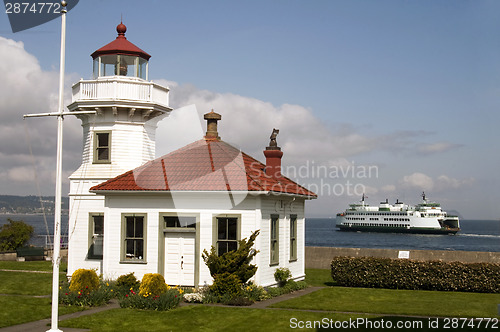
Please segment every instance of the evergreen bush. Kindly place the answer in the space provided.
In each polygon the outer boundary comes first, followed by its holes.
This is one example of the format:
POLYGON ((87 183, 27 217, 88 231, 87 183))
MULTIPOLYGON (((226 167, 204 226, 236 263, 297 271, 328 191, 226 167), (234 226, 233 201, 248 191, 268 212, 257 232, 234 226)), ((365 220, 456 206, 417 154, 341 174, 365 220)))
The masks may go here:
POLYGON ((242 284, 240 279, 235 274, 231 274, 227 272, 223 273, 215 274, 213 283, 210 289, 214 295, 219 297, 228 296, 230 299, 241 296, 243 292, 242 289, 242 284))
POLYGON ((8 223, 1 226, 0 229, 0 251, 13 251, 27 244, 34 232, 33 226, 27 224, 23 221, 16 221, 8 218, 8 223))
POLYGON ((137 279, 134 274, 134 272, 128 274, 119 276, 117 280, 116 281, 116 286, 125 289, 127 289, 127 291, 132 288, 132 289, 137 290, 139 287, 140 283, 137 279))
POLYGON ((139 296, 159 296, 167 291, 167 286, 164 278, 161 274, 155 273, 149 273, 145 274, 140 285, 139 290, 139 296))
POLYGON ((99 278, 95 270, 89 269, 78 269, 72 274, 71 281, 68 289, 72 292, 81 292, 87 294, 98 289, 99 287, 99 278))
POLYGON ((366 257, 351 258, 347 257, 335 257, 331 264, 331 274, 335 283, 340 286, 397 289, 428 290, 475 292, 486 293, 500 293, 500 264, 488 263, 471 263, 431 261, 426 262, 403 259, 397 259, 366 257))
POLYGON ((220 256, 217 253, 215 246, 212 246, 209 254, 206 249, 203 252, 202 257, 210 271, 211 275, 214 279, 215 275, 224 273, 235 274, 242 284, 246 283, 257 271, 257 266, 250 263, 259 251, 252 248, 256 238, 261 231, 257 230, 249 237, 248 241, 245 239, 239 241, 238 249, 236 250, 227 252, 220 256))
POLYGON ((275 280, 278 284, 279 287, 283 287, 289 280, 292 276, 292 275, 289 269, 285 267, 281 267, 283 268, 277 268, 275 271, 274 276, 275 280))
POLYGON ((255 273, 257 269, 256 265, 250 263, 253 258, 259 252, 252 248, 260 230, 257 230, 247 239, 240 240, 237 250, 227 252, 219 256, 215 247, 211 247, 210 253, 204 250, 202 256, 207 266, 214 281, 210 288, 210 292, 204 298, 204 302, 213 302, 234 303, 246 303, 249 301, 240 300, 234 300, 243 296, 243 286, 255 273))

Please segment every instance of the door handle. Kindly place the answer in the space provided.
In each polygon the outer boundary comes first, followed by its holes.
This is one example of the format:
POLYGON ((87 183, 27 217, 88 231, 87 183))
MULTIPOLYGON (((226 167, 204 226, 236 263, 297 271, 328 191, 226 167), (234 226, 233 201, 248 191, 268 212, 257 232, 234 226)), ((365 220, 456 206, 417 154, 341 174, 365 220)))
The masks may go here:
POLYGON ((183 269, 183 256, 181 256, 181 269, 183 269))

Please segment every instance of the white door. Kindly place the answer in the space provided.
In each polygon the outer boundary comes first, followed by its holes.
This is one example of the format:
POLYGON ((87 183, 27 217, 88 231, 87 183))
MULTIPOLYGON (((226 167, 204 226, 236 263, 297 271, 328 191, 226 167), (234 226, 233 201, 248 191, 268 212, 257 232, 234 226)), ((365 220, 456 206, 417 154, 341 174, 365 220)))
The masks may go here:
POLYGON ((195 266, 195 232, 178 233, 171 232, 173 233, 166 233, 165 238, 165 269, 164 273, 166 284, 175 286, 178 285, 194 286, 195 266))

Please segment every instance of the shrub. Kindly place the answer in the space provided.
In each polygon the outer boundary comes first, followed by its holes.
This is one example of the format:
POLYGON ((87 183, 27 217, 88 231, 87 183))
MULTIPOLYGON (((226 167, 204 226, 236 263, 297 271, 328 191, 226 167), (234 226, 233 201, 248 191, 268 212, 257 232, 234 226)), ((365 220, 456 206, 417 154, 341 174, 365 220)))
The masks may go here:
POLYGON ((68 289, 72 292, 81 292, 88 293, 95 290, 99 289, 99 278, 95 270, 87 269, 78 269, 72 274, 71 281, 68 289))
POLYGON ((221 296, 226 296, 230 299, 241 296, 243 292, 242 289, 242 282, 235 274, 231 274, 227 272, 225 273, 220 273, 215 275, 213 283, 210 287, 210 291, 216 296, 223 297, 221 296))
POLYGON ((250 263, 258 251, 252 248, 254 244, 255 240, 259 233, 259 229, 249 236, 248 242, 245 237, 245 239, 239 241, 238 250, 230 251, 219 256, 215 247, 211 247, 210 254, 205 249, 203 252, 202 257, 210 271, 211 275, 214 279, 216 275, 224 273, 235 274, 241 283, 246 283, 255 273, 257 269, 257 266, 250 263))
POLYGON ((110 286, 108 282, 104 283, 104 281, 96 290, 90 291, 85 291, 81 290, 75 291, 71 291, 69 288, 69 284, 66 283, 60 287, 59 296, 59 303, 71 306, 73 305, 78 306, 100 306, 107 303, 112 298, 116 295, 112 286, 110 286))
POLYGON ((245 286, 243 288, 244 297, 245 297, 251 301, 255 302, 256 301, 261 301, 270 298, 270 297, 264 287, 256 285, 251 282, 250 282, 245 286))
POLYGON ((159 296, 167 291, 167 286, 164 278, 161 274, 155 273, 149 273, 145 274, 140 285, 139 290, 139 296, 159 296))
POLYGON ((485 293, 500 293, 500 264, 486 263, 468 263, 453 262, 449 263, 436 261, 425 262, 409 260, 397 260, 385 258, 361 257, 357 258, 341 257, 335 257, 331 264, 331 275, 336 285, 352 287, 364 287, 398 289, 429 290, 476 292, 485 293))
POLYGON ((0 227, 0 251, 13 251, 25 245, 29 241, 32 236, 34 232, 33 226, 27 224, 23 221, 15 221, 9 218, 8 219, 9 224, 5 224, 0 227))
POLYGON ((281 268, 277 268, 275 271, 274 276, 276 282, 277 282, 280 287, 284 286, 292 276, 292 275, 289 269, 285 267, 281 268))
POLYGON ((116 281, 116 287, 122 291, 126 291, 123 293, 128 293, 129 290, 132 289, 136 291, 139 289, 140 282, 138 281, 133 272, 125 275, 121 275, 116 281))
POLYGON ((307 283, 304 281, 296 281, 290 280, 282 287, 268 287, 267 292, 270 297, 274 297, 293 292, 299 290, 304 289, 308 287, 307 283))
POLYGON ((145 293, 144 295, 140 295, 131 290, 129 294, 127 294, 120 299, 120 308, 129 308, 149 310, 164 311, 177 307, 182 300, 182 296, 183 290, 176 288, 171 288, 158 295, 153 295, 149 293, 145 293))

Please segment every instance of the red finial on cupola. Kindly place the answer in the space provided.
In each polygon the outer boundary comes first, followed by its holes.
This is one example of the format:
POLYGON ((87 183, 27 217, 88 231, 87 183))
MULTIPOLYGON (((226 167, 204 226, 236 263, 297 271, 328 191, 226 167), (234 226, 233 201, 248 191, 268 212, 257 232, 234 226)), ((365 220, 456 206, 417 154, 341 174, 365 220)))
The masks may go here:
POLYGON ((121 37, 125 38, 125 34, 127 30, 126 26, 121 22, 116 28, 116 30, 118 34, 118 38, 121 37))

